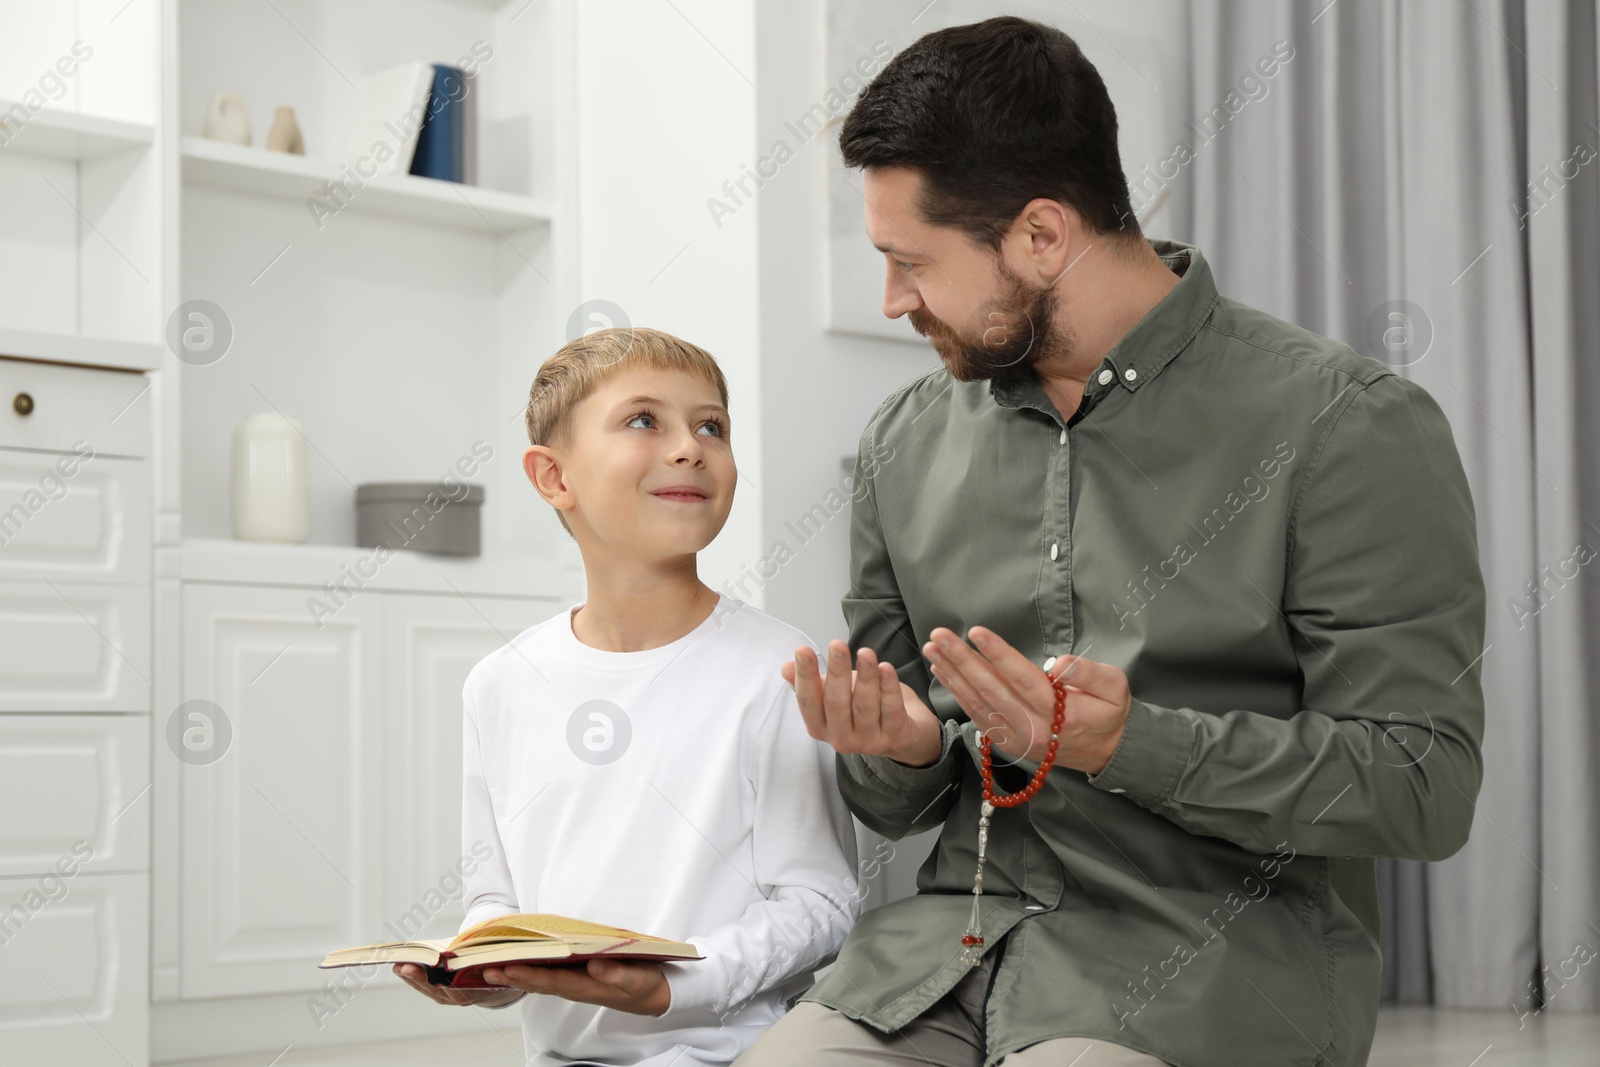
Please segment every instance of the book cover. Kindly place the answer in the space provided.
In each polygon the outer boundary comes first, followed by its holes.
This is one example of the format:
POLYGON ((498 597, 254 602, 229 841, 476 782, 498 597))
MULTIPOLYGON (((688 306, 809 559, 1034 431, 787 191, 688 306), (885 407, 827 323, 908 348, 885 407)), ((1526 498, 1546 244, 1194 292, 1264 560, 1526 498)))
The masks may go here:
POLYGON ((479 185, 478 170, 478 136, 477 75, 463 72, 465 87, 465 97, 463 102, 462 143, 463 184, 479 185))
POLYGON ((466 95, 466 85, 464 73, 456 68, 437 64, 433 66, 433 80, 424 118, 410 170, 411 174, 460 183, 464 178, 464 130, 463 113, 466 95))
POLYGON ((363 164, 362 175, 406 175, 411 167, 434 75, 429 63, 413 62, 384 70, 364 78, 357 87, 355 103, 346 132, 343 161, 348 165, 363 164))

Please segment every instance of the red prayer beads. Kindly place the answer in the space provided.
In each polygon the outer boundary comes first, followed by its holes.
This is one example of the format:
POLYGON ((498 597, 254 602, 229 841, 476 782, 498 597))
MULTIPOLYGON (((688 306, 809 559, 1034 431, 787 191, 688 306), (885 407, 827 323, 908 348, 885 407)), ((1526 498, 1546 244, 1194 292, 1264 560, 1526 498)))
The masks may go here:
POLYGON ((981 761, 980 771, 983 787, 983 798, 995 807, 1010 808, 1024 803, 1037 793, 1053 765, 1057 753, 1060 731, 1064 722, 1064 714, 1066 695, 1063 683, 1052 678, 1055 695, 1054 713, 1046 753, 1030 781, 1018 792, 1003 796, 993 793, 991 742, 986 731, 979 734, 981 761))
POLYGON ((1055 760, 1065 712, 1066 694, 1064 682, 1046 674, 1055 691, 1054 714, 1045 755, 1029 782, 1015 793, 1001 796, 995 793, 993 787, 991 741, 986 732, 979 732, 980 768, 983 801, 980 808, 978 858, 974 882, 972 911, 968 927, 960 940, 963 946, 962 961, 970 966, 981 960, 984 941, 980 926, 980 905, 990 816, 996 807, 1011 808, 1023 804, 1039 791, 1055 760))

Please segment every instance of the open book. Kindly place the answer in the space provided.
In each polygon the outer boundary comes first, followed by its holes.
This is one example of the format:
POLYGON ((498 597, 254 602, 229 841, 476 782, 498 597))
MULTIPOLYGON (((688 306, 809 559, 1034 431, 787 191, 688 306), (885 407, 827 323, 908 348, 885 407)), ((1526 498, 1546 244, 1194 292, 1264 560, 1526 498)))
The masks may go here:
POLYGON ((481 971, 487 965, 578 963, 597 956, 616 958, 666 961, 703 959, 693 945, 552 914, 514 914, 495 917, 463 930, 454 938, 388 942, 343 949, 329 953, 319 967, 334 968, 383 963, 416 963, 426 969, 430 983, 458 988, 488 988, 481 971))

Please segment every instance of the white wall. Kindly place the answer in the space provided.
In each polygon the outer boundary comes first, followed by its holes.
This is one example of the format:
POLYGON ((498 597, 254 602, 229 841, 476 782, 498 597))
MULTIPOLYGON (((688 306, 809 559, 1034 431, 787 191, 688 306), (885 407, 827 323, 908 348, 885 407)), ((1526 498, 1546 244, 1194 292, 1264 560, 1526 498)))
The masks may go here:
MULTIPOLYGON (((761 343, 765 388, 762 399, 768 459, 763 478, 771 488, 763 500, 763 552, 782 538, 795 555, 764 583, 767 609, 806 631, 817 644, 846 635, 840 607, 848 559, 848 507, 843 510, 812 539, 804 542, 787 526, 842 486, 848 492, 840 460, 855 455, 859 436, 873 409, 901 383, 937 365, 931 347, 828 332, 824 327, 826 169, 837 164, 836 131, 802 145, 793 159, 759 190, 761 343)), ((764 5, 759 9, 757 44, 760 65, 756 142, 767 146, 785 134, 785 123, 815 105, 841 72, 824 72, 824 5, 822 0, 797 0, 793 3, 764 5)), ((870 53, 871 42, 863 42, 862 54, 870 53)))
POLYGON ((771 491, 762 451, 762 379, 757 282, 757 217, 746 211, 716 227, 704 200, 754 160, 755 88, 754 4, 749 0, 601 0, 578 5, 578 40, 580 300, 607 299, 622 307, 633 324, 663 329, 704 347, 718 359, 729 382, 733 449, 740 472, 731 519, 718 539, 701 556, 700 577, 716 589, 758 553, 763 492, 771 491))

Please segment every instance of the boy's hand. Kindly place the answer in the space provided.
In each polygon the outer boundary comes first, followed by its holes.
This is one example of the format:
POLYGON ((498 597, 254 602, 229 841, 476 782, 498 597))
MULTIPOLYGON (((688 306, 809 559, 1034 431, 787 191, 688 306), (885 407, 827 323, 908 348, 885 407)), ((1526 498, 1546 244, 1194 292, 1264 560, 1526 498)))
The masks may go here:
POLYGON ((849 647, 843 640, 829 641, 826 678, 821 677, 815 652, 805 645, 796 649, 794 662, 783 664, 779 672, 793 688, 810 736, 828 743, 838 752, 885 756, 911 766, 928 766, 937 760, 943 747, 940 719, 899 679, 892 665, 878 662, 872 649, 861 648, 856 671, 850 670, 849 647))
POLYGON ((660 964, 654 961, 605 959, 596 958, 578 966, 513 965, 485 967, 483 977, 486 982, 642 1015, 659 1016, 666 1012, 670 1004, 670 989, 660 964))
POLYGON ((431 999, 441 1004, 472 1005, 499 1007, 520 999, 523 994, 511 989, 498 988, 492 989, 476 988, 460 989, 428 983, 425 969, 413 963, 400 963, 393 966, 393 972, 431 999))

